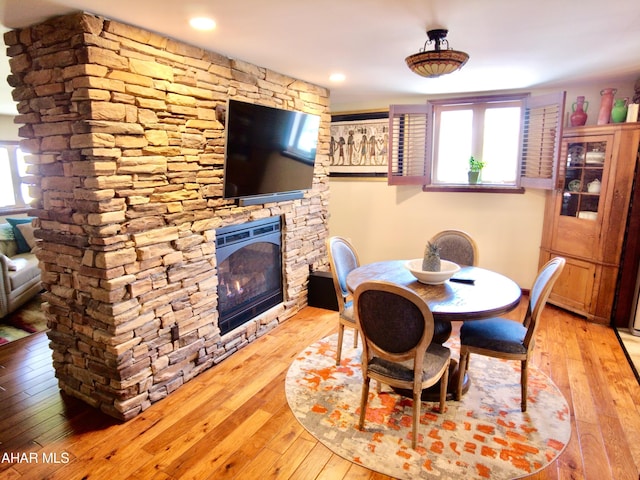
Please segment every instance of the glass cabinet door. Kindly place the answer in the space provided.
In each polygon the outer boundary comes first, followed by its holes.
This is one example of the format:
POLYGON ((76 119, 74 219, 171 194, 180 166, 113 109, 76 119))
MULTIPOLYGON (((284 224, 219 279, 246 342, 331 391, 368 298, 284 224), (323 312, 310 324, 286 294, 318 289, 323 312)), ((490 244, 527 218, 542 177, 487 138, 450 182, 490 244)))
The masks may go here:
POLYGON ((563 200, 559 215, 574 217, 585 220, 594 221, 598 219, 598 213, 607 149, 607 141, 581 141, 577 139, 567 144, 563 200))

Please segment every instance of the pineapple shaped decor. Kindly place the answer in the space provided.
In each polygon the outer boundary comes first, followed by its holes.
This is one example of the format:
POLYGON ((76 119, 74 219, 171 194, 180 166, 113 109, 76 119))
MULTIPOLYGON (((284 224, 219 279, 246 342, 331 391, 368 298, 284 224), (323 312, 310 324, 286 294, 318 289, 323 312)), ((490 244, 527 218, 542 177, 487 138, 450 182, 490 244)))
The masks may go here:
POLYGON ((441 268, 440 250, 438 245, 428 242, 426 246, 422 266, 422 271, 440 272, 441 268))

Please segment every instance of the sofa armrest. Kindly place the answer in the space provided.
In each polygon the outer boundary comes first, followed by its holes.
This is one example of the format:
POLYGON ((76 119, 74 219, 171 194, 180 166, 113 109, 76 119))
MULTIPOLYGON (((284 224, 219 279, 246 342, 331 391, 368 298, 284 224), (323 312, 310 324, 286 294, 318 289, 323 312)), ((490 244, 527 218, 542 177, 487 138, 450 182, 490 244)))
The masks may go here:
POLYGON ((9 294, 11 290, 11 284, 9 274, 10 270, 10 266, 12 262, 10 258, 3 254, 0 254, 0 292, 4 292, 7 294, 9 294))
POLYGON ((11 291, 11 284, 9 276, 9 267, 8 263, 9 259, 4 254, 0 254, 0 318, 4 317, 8 312, 9 299, 9 295, 11 291))

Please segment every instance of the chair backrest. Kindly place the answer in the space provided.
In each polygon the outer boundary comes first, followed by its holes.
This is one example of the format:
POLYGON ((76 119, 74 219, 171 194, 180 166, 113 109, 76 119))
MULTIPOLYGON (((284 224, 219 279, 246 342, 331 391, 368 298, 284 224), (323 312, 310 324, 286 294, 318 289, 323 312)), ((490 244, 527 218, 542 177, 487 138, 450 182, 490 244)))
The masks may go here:
POLYGON ((563 257, 554 257, 545 264, 540 270, 535 280, 530 292, 528 309, 523 323, 527 330, 524 341, 524 345, 528 348, 533 345, 533 339, 538 320, 546 304, 547 300, 556 281, 562 272, 566 261, 563 257))
POLYGON ((344 309, 349 293, 346 282, 346 278, 349 273, 360 265, 357 253, 349 241, 342 237, 334 236, 327 239, 327 249, 334 285, 338 299, 339 307, 341 311, 344 309))
POLYGON ((446 230, 438 233, 431 238, 430 242, 440 247, 440 258, 451 261, 461 265, 476 266, 478 263, 478 251, 476 243, 470 235, 463 231, 457 230, 446 230))
POLYGON ((421 371, 424 354, 433 337, 434 329, 434 319, 429 307, 415 292, 397 284, 381 281, 367 281, 359 285, 354 294, 354 302, 356 313, 356 321, 363 340, 363 359, 370 360, 374 355, 394 362, 415 358, 414 369, 421 371))

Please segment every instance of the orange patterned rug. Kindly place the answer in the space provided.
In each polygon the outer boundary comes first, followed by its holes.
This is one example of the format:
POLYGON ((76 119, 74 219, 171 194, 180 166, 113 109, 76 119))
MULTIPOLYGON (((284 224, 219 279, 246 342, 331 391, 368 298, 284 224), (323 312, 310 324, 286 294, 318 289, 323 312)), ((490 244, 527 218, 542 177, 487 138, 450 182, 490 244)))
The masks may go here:
MULTIPOLYGON (((378 394, 373 381, 364 431, 357 428, 362 380, 359 360, 360 349, 353 349, 353 338, 345 332, 341 366, 335 366, 336 335, 329 336, 311 345, 298 355, 289 369, 286 380, 287 400, 295 416, 312 435, 336 454, 370 469, 400 479, 456 479, 464 478, 493 479, 511 479, 529 475, 542 469, 555 460, 568 443, 571 433, 569 408, 565 398, 549 378, 535 368, 530 367, 528 407, 526 414, 520 411, 519 363, 472 355, 469 374, 471 383, 469 391, 460 402, 449 400, 445 415, 438 414, 436 403, 423 402, 418 445, 415 451, 411 446, 412 400, 393 393, 386 387, 378 394)), ((454 341, 447 345, 452 349, 452 358, 458 358, 457 346, 454 341)))
POLYGON ((35 333, 47 330, 47 321, 44 313, 41 309, 42 299, 40 293, 16 311, 0 319, 0 346, 7 344, 11 342, 28 336, 35 333))

